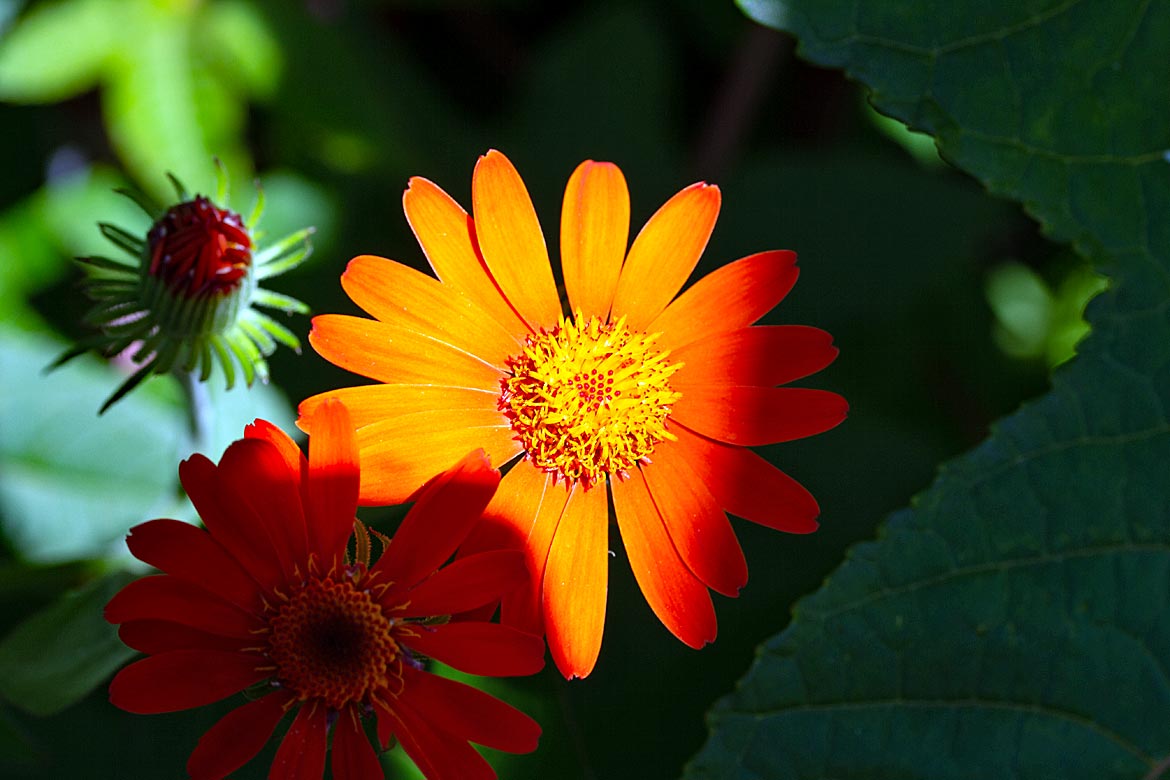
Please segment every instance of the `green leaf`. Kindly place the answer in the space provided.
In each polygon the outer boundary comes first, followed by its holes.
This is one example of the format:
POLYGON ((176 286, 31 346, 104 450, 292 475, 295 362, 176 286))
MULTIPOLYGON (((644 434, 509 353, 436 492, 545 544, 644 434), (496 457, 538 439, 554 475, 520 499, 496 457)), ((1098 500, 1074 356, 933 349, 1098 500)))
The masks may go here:
POLYGON ((1170 318, 1170 105, 1164 97, 1170 78, 1170 4, 1137 0, 1039 0, 1030 3, 824 0, 743 0, 749 16, 797 34, 802 55, 819 64, 841 67, 870 87, 876 108, 937 139, 942 156, 980 179, 991 190, 1022 203, 1054 238, 1070 242, 1111 277, 1111 289, 1088 307, 1093 334, 1079 345, 1077 357, 1054 375, 1050 393, 999 423, 984 445, 945 466, 934 485, 889 521, 878 541, 860 545, 817 593, 798 604, 790 627, 766 643, 737 690, 714 707, 710 740, 686 771, 685 778, 958 778, 985 777, 1144 778, 1163 772, 1170 745, 1164 714, 1170 709, 1170 479, 1170 318))
POLYGON ((118 638, 116 629, 104 620, 103 608, 113 595, 133 578, 129 573, 117 572, 94 581, 76 591, 67 593, 53 604, 22 622, 0 642, 0 693, 13 704, 35 715, 44 716, 58 712, 86 695, 105 680, 134 654, 118 638))
POLYGON ((166 172, 174 173, 192 191, 206 192, 212 183, 211 152, 206 144, 201 122, 203 116, 196 102, 196 79, 191 66, 191 32, 188 18, 179 12, 145 2, 133 2, 135 13, 126 35, 135 44, 122 47, 107 74, 103 103, 108 129, 115 147, 137 180, 147 183, 151 193, 168 201, 172 197, 171 186, 165 177, 166 172))
POLYGON ((111 12, 111 4, 103 0, 69 0, 39 6, 22 19, 0 43, 0 99, 26 103, 54 102, 74 96, 91 88, 96 84, 118 38, 120 14, 111 12))
MULTIPOLYGON (((177 383, 170 377, 155 377, 99 418, 96 411, 125 375, 86 356, 46 375, 43 370, 66 347, 54 341, 0 328, 0 492, 0 528, 24 560, 45 563, 126 555, 122 539, 129 527, 160 515, 192 520, 195 514, 178 490, 177 465, 194 450, 185 412, 180 405, 177 383)), ((215 460, 231 441, 242 438, 244 426, 259 417, 292 431, 292 411, 282 395, 269 386, 225 392, 222 376, 216 373, 206 385, 214 415, 200 450, 215 460)))
POLYGON ((273 95, 278 84, 282 66, 282 54, 279 45, 265 21, 253 5, 235 0, 227 0, 209 5, 200 17, 197 32, 201 42, 198 54, 206 59, 224 81, 246 92, 267 98, 273 95))

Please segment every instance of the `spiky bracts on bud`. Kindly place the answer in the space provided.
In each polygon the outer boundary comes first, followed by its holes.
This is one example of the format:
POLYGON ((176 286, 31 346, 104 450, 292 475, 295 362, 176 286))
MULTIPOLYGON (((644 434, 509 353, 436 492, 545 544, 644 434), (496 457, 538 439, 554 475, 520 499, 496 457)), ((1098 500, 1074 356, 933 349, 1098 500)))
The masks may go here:
POLYGON ((228 390, 235 384, 237 364, 247 385, 269 379, 266 359, 280 343, 300 352, 300 340, 285 326, 255 309, 254 305, 305 315, 309 309, 298 300, 260 288, 258 283, 296 267, 310 255, 312 228, 302 229, 262 249, 257 249, 254 230, 264 208, 262 189, 247 221, 227 207, 227 179, 221 166, 216 199, 198 195, 191 198, 180 182, 172 176, 178 202, 165 209, 138 192, 122 191, 148 214, 154 222, 144 238, 112 224, 98 224, 103 235, 129 256, 96 256, 77 258, 89 272, 83 288, 95 303, 82 322, 98 331, 63 354, 50 369, 92 350, 108 358, 124 352, 137 369, 103 405, 102 413, 151 375, 180 371, 206 382, 218 362, 224 373, 228 390))

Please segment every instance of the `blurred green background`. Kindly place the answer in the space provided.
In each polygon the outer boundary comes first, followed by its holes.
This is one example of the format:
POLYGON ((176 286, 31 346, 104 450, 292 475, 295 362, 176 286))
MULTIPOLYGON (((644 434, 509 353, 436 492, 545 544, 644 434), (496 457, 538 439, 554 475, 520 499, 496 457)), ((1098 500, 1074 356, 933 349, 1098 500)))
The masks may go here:
MULTIPOLYGON (((811 489, 822 505, 822 530, 808 537, 786 536, 735 521, 752 573, 739 600, 717 599, 720 639, 699 653, 682 646, 657 622, 635 587, 615 529, 606 633, 598 668, 588 680, 567 683, 551 669, 531 679, 482 683, 539 719, 546 733, 535 755, 490 757, 505 778, 673 778, 705 741, 704 712, 744 673, 759 642, 786 626, 793 601, 816 588, 852 542, 871 537, 878 522, 930 482, 937 463, 982 441, 991 422, 1045 389, 1049 367, 1068 358, 1084 329, 1080 311, 1101 284, 1068 250, 1048 244, 1027 217, 940 161, 931 142, 869 109, 859 86, 795 59, 792 40, 750 22, 730 3, 699 0, 548 3, 338 0, 71 0, 0 2, 0 242, 0 638, 0 774, 7 778, 150 778, 179 776, 196 739, 228 706, 153 718, 125 714, 106 703, 103 683, 125 658, 96 614, 130 562, 120 540, 129 526, 158 515, 191 516, 177 488, 176 467, 191 449, 173 380, 157 378, 99 420, 96 409, 119 382, 117 370, 89 358, 46 376, 41 370, 82 331, 76 322, 86 306, 71 256, 108 251, 94 223, 102 220, 145 231, 145 220, 112 189, 128 182, 165 198, 167 170, 204 193, 214 182, 213 155, 230 169, 235 209, 248 213, 256 176, 269 200, 261 228, 273 238, 310 223, 318 228, 310 262, 268 285, 323 312, 355 312, 337 281, 349 257, 367 252, 426 267, 399 206, 408 176, 425 175, 469 207, 471 170, 479 154, 494 146, 512 158, 530 189, 555 259, 562 187, 576 164, 586 158, 615 161, 630 182, 634 231, 675 191, 700 178, 722 187, 724 209, 697 276, 753 251, 785 247, 799 252, 802 276, 795 290, 765 321, 816 325, 834 334, 842 357, 808 384, 843 393, 852 405, 846 424, 812 440, 768 448, 764 454, 811 489), (100 681, 97 691, 69 706, 77 692, 100 681)), ((307 350, 274 354, 270 386, 225 394, 213 446, 221 449, 258 415, 290 428, 293 406, 306 395, 356 381, 307 350)), ((268 763, 261 757, 236 776, 264 777, 268 763)), ((303 341, 308 318, 288 320, 303 341)), ((394 512, 373 512, 368 519, 389 524, 394 512)))

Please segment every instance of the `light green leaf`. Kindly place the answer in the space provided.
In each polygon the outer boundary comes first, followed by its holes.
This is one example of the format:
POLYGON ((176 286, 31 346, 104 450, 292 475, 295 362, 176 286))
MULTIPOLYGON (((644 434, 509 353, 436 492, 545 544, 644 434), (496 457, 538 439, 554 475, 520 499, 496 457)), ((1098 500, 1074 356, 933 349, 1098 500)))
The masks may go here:
POLYGON ((86 356, 45 375, 44 369, 66 346, 40 337, 0 329, 0 505, 0 529, 25 560, 43 563, 126 555, 122 539, 129 527, 152 518, 166 516, 194 520, 194 511, 178 491, 177 464, 197 449, 216 460, 231 441, 242 438, 244 426, 260 416, 291 432, 293 414, 286 400, 271 387, 223 391, 223 376, 213 375, 206 386, 214 412, 204 441, 193 445, 187 416, 179 402, 177 383, 169 376, 150 380, 99 418, 96 411, 124 376, 86 356))
POLYGON ((191 64, 191 32, 188 17, 184 14, 146 2, 135 2, 133 19, 125 33, 136 45, 123 47, 110 64, 103 102, 107 124, 113 143, 137 180, 146 183, 151 193, 167 201, 173 198, 173 189, 164 174, 171 172, 193 192, 208 192, 213 183, 211 162, 213 155, 204 140, 207 136, 201 125, 202 116, 196 101, 196 86, 191 64))
POLYGON ((273 95, 278 84, 282 66, 282 55, 279 45, 263 18, 252 4, 233 0, 211 4, 198 20, 197 35, 201 44, 198 52, 227 84, 231 84, 248 93, 267 98, 273 95))
POLYGON ((1170 483, 1170 212, 1170 56, 1170 4, 1140 0, 1037 0, 1031 3, 825 0, 743 0, 749 15, 797 34, 803 55, 819 64, 842 67, 869 86, 875 107, 936 138, 944 157, 976 176, 991 190, 1023 203, 1055 239, 1071 242, 1111 277, 1111 289, 1088 307, 1093 334, 1079 345, 1077 358, 1054 375, 1052 392, 999 423, 988 442, 944 467, 935 484, 888 523, 880 540, 859 546, 819 592, 798 604, 790 627, 766 643, 740 687, 712 710, 710 740, 684 774, 688 778, 968 778, 999 777, 1131 780, 1161 774, 1170 750, 1165 714, 1170 708, 1170 483))
POLYGON ((119 28, 122 22, 119 5, 102 0, 67 0, 37 6, 0 41, 0 99, 16 102, 33 103, 53 102, 74 96, 96 86, 106 62, 119 38, 119 28))
POLYGON ((105 680, 134 654, 118 638, 116 628, 105 621, 102 610, 113 595, 134 577, 119 571, 94 581, 80 589, 66 594, 48 607, 22 622, 0 641, 0 693, 11 703, 35 715, 46 716, 59 711, 82 698, 105 680))

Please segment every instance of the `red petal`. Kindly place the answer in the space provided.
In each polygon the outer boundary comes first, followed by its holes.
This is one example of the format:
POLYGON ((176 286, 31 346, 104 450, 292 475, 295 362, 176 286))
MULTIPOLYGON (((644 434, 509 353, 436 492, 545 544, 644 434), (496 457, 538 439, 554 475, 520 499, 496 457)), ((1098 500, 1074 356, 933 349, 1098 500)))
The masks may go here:
POLYGON ((718 187, 698 182, 682 190, 665 203, 648 221, 635 239, 624 264, 613 301, 611 320, 626 315, 629 328, 644 330, 663 310, 681 288, 694 269, 712 233, 720 208, 721 196, 718 187))
POLYGON ((426 486, 400 526, 388 548, 374 566, 373 571, 381 572, 381 581, 394 583, 392 590, 387 592, 383 599, 393 599, 397 593, 414 585, 437 569, 455 552, 492 498, 500 479, 499 472, 492 468, 482 450, 477 450, 426 486))
POLYGON ((259 611, 262 607, 260 588, 235 559, 206 531, 177 520, 157 519, 132 527, 126 540, 128 548, 137 558, 179 579, 196 584, 222 598, 250 611, 259 611))
POLYGON ((202 455, 195 455, 180 464, 179 471, 181 482, 190 499, 211 535, 261 584, 270 587, 283 581, 281 570, 265 531, 255 521, 250 511, 242 511, 227 501, 221 490, 217 467, 202 455))
POLYGON ((670 539, 640 471, 635 468, 626 480, 612 482, 614 506, 625 549, 638 584, 653 611, 670 631, 687 645, 696 649, 715 639, 717 630, 715 613, 708 590, 695 576, 682 560, 670 539))
POLYGON ((106 606, 105 616, 108 621, 115 624, 140 620, 161 620, 175 622, 221 636, 244 638, 253 638, 255 630, 262 627, 258 618, 212 595, 200 587, 167 575, 152 575, 130 583, 115 595, 106 606))
POLYGON ((523 554, 515 550, 498 550, 463 557, 438 571, 401 597, 408 600, 405 606, 394 611, 395 617, 408 618, 459 614, 498 600, 503 595, 528 582, 528 575, 523 554))
POLYGON ((795 440, 829 430, 844 420, 849 406, 841 396, 827 391, 813 389, 706 385, 689 386, 673 406, 672 417, 682 424, 710 438, 743 446, 755 446, 795 440))
POLYGON ((537 749, 541 727, 530 717, 496 698, 464 683, 405 667, 404 671, 404 689, 398 700, 406 702, 419 716, 444 731, 471 742, 511 753, 529 753, 537 749))
POLYGON ((568 500, 549 552, 543 585, 544 619, 549 648, 558 667, 566 679, 587 677, 595 665, 600 650, 606 608, 608 564, 608 515, 607 494, 603 483, 589 489, 575 487, 568 500))
POLYGON ((673 349, 716 332, 736 330, 752 324, 778 304, 791 290, 798 276, 795 253, 783 250, 758 253, 725 265, 699 280, 675 299, 657 318, 646 327, 646 332, 662 332, 656 343, 660 349, 673 349))
POLYGON ((506 297, 533 330, 556 326, 561 316, 561 307, 553 277, 543 234, 529 195, 517 171, 506 157, 496 150, 491 150, 478 160, 473 173, 472 198, 476 232, 483 257, 493 277, 506 297))
POLYGON ((279 450, 264 440, 252 438, 237 441, 228 447, 220 461, 218 474, 222 498, 225 504, 234 508, 236 522, 260 529, 280 563, 285 583, 299 580, 298 567, 302 572, 308 559, 307 532, 301 493, 301 473, 291 470, 279 450))
POLYGON ((120 624, 118 631, 119 638, 128 646, 143 653, 152 655, 181 649, 210 650, 229 652, 237 651, 255 644, 254 639, 241 639, 215 635, 173 622, 161 620, 134 620, 120 624))
POLYGON ((179 650, 146 657, 122 669, 111 682, 109 690, 110 701, 120 709, 139 714, 155 714, 195 708, 218 701, 270 676, 272 671, 259 668, 265 661, 257 654, 199 650, 179 650))
POLYGON ((311 548, 326 564, 334 558, 342 559, 349 536, 353 533, 360 477, 354 432, 347 409, 340 401, 331 400, 325 402, 316 410, 311 422, 307 489, 305 497, 307 514, 310 521, 308 529, 311 548))
POLYGON ((404 636, 402 641, 410 648, 466 673, 487 676, 520 676, 533 674, 544 667, 544 642, 540 637, 500 624, 468 621, 431 626, 411 627, 416 635, 408 637, 404 636))
POLYGON ((680 454, 665 441, 653 451, 653 464, 641 467, 648 488, 678 553, 701 581, 723 595, 736 596, 748 579, 748 568, 743 553, 729 521, 716 500, 680 454))
POLYGON ((685 364, 671 379, 671 388, 684 393, 690 385, 738 385, 771 386, 784 384, 813 374, 830 364, 839 352, 832 344, 832 336, 825 331, 805 326, 757 326, 713 334, 683 346, 671 353, 670 362, 681 362, 685 364))
POLYGON ((377 708, 380 732, 383 722, 390 724, 402 747, 420 769, 428 780, 495 780, 496 773, 481 755, 465 740, 434 727, 407 705, 396 699, 393 711, 381 707, 377 708))
POLYGON ((820 510, 815 498, 799 483, 749 449, 710 440, 680 425, 671 428, 678 440, 672 444, 682 453, 700 481, 706 484, 721 506, 733 515, 788 533, 811 533, 817 529, 820 510))
POLYGON ((385 774, 357 714, 353 708, 347 708, 340 713, 333 732, 332 755, 331 763, 333 780, 384 780, 385 774))
POLYGON ((274 446, 283 456, 290 471, 296 473, 302 473, 307 465, 305 458, 297 444, 281 429, 269 422, 262 419, 256 419, 253 423, 245 427, 244 438, 255 438, 265 440, 274 446))
POLYGON ((293 700, 293 694, 278 691, 249 702, 230 712, 207 731, 200 740, 187 763, 187 771, 194 780, 220 780, 250 761, 265 745, 285 713, 287 704, 293 700))
POLYGON ((327 718, 327 708, 315 701, 303 704, 278 749, 269 774, 269 780, 322 780, 324 775, 328 727, 327 718))

